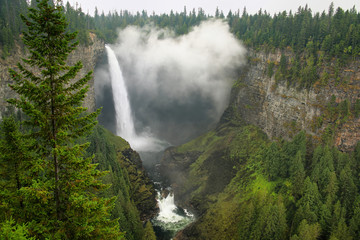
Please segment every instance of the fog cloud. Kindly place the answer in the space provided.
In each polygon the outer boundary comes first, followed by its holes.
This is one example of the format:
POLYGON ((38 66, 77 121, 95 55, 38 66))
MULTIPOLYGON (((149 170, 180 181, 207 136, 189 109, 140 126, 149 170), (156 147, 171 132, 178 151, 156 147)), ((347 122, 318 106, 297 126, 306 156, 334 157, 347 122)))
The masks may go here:
POLYGON ((175 38, 173 32, 148 26, 142 28, 136 27, 129 27, 119 32, 119 38, 117 43, 111 46, 117 55, 126 81, 137 129, 149 128, 152 133, 174 144, 178 144, 200 132, 210 125, 217 122, 227 105, 231 86, 235 78, 235 72, 245 63, 245 49, 237 39, 231 34, 227 23, 219 20, 209 20, 194 28, 186 35, 175 38))

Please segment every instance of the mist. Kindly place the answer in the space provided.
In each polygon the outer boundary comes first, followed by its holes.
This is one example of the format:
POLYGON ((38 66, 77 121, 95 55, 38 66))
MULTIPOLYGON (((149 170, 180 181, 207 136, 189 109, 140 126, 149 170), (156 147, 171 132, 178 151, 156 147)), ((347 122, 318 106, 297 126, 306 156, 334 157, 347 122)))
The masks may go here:
MULTIPOLYGON (((209 20, 194 28, 186 35, 178 37, 171 31, 148 26, 142 28, 136 27, 129 27, 119 32, 119 37, 117 43, 111 46, 119 60, 126 83, 133 115, 136 131, 141 132, 149 132, 156 137, 175 145, 181 144, 193 138, 212 127, 218 121, 228 104, 231 87, 236 77, 236 73, 245 62, 245 49, 239 41, 231 34, 227 23, 219 20, 209 20)), ((111 130, 113 129, 111 115, 113 109, 109 88, 110 81, 105 62, 103 66, 96 68, 95 79, 97 91, 97 103, 104 106, 103 119, 111 130)))

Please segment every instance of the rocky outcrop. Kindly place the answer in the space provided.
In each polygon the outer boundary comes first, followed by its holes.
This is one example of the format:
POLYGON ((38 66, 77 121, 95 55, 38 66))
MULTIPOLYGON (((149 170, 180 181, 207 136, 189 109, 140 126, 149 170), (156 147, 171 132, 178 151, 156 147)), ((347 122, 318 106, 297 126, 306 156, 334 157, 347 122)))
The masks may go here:
MULTIPOLYGON (((330 63, 329 66, 323 66, 331 74, 327 84, 316 84, 312 89, 301 89, 295 86, 288 86, 286 81, 276 81, 275 76, 269 77, 267 71, 269 62, 274 62, 276 66, 280 62, 281 52, 269 53, 249 51, 249 64, 242 74, 241 78, 233 89, 231 99, 231 107, 246 123, 258 125, 271 139, 282 138, 289 139, 300 130, 305 130, 308 134, 313 135, 315 139, 319 138, 325 130, 329 123, 333 124, 337 119, 330 119, 326 118, 327 107, 333 95, 336 97, 336 103, 340 103, 345 100, 349 101, 352 109, 355 104, 356 100, 360 98, 360 64, 356 62, 349 64, 340 70, 339 75, 340 82, 346 82, 335 85, 335 79, 331 76, 335 63, 330 63), (325 122, 320 126, 316 126, 316 120, 320 118, 325 122)), ((345 123, 337 124, 335 131, 335 143, 340 150, 347 151, 353 149, 354 145, 360 140, 360 119, 351 114, 345 123)), ((291 53, 287 53, 288 62, 292 58, 291 53)))
MULTIPOLYGON (((97 61, 104 50, 104 42, 97 38, 95 34, 91 33, 90 34, 91 43, 87 46, 79 45, 75 51, 68 57, 68 61, 69 65, 73 65, 80 60, 83 64, 83 67, 77 77, 81 77, 90 71, 94 69, 97 61)), ((16 97, 16 94, 8 86, 12 81, 9 75, 8 70, 10 68, 16 69, 17 63, 21 62, 22 58, 26 57, 26 53, 19 46, 16 53, 8 57, 4 60, 0 58, 0 120, 8 105, 6 101, 7 99, 16 97)), ((89 111, 93 111, 95 108, 95 97, 94 82, 94 78, 89 81, 89 90, 86 97, 84 102, 84 106, 88 108, 89 111)))
POLYGON ((142 162, 139 154, 128 146, 127 148, 118 151, 119 162, 122 168, 126 169, 130 183, 131 187, 131 196, 135 205, 139 212, 141 221, 145 222, 146 221, 154 217, 158 214, 159 210, 157 204, 155 186, 153 182, 150 179, 147 173, 142 164, 142 162))
MULTIPOLYGON (((94 70, 97 63, 100 58, 105 50, 105 46, 103 41, 98 38, 94 33, 89 33, 91 43, 87 46, 80 45, 73 53, 69 56, 68 61, 70 65, 74 65, 76 62, 81 61, 83 65, 83 67, 78 75, 79 76, 83 76, 89 72, 94 70)), ((94 76, 89 82, 89 90, 86 97, 84 101, 84 106, 88 108, 89 111, 95 111, 95 95, 94 80, 94 76)))

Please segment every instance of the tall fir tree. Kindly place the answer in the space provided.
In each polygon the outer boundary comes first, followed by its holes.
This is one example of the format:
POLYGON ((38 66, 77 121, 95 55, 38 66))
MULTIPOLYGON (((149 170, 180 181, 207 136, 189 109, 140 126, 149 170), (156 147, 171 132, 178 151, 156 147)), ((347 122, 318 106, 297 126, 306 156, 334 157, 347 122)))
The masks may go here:
POLYGON ((299 150, 294 158, 293 156, 292 162, 290 168, 290 177, 292 184, 292 190, 293 194, 296 198, 297 200, 303 194, 304 188, 304 180, 306 176, 306 175, 303 162, 304 162, 302 155, 300 151, 299 150))
POLYGON ((81 61, 72 66, 66 64, 67 57, 76 47, 78 43, 74 41, 77 33, 68 33, 67 28, 68 24, 65 19, 61 5, 48 0, 37 0, 37 8, 30 8, 28 17, 21 17, 28 28, 28 32, 24 33, 23 40, 30 53, 28 58, 18 65, 18 70, 10 69, 10 74, 14 82, 10 87, 21 97, 14 99, 10 99, 9 103, 21 110, 27 117, 25 124, 30 128, 25 137, 36 140, 30 149, 34 152, 31 166, 27 170, 32 182, 19 190, 23 201, 24 220, 28 225, 30 232, 36 237, 42 239, 120 239, 124 236, 120 232, 116 219, 110 220, 110 211, 113 205, 113 199, 98 198, 97 192, 107 187, 98 179, 106 173, 96 170, 96 165, 91 163, 92 159, 83 156, 88 143, 78 144, 80 138, 87 134, 95 125, 99 110, 89 114, 82 105, 88 88, 87 84, 92 76, 90 72, 78 80, 74 80, 82 67, 81 61))
POLYGON ((151 223, 150 221, 147 221, 145 226, 145 230, 144 239, 149 240, 156 240, 156 236, 151 223))

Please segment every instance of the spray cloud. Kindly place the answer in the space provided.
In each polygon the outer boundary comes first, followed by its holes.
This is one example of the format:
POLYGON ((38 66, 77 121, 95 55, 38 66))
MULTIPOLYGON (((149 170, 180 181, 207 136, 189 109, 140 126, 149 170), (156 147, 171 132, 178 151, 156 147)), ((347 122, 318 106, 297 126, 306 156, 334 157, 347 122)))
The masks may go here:
MULTIPOLYGON (((229 28, 226 22, 218 20, 209 20, 192 29, 187 35, 177 37, 170 31, 149 26, 141 28, 132 26, 120 31, 118 42, 111 47, 115 52, 122 68, 126 83, 137 130, 143 131, 147 127, 155 136, 175 144, 179 144, 195 136, 205 130, 208 126, 217 122, 227 105, 231 86, 234 79, 234 73, 245 61, 245 49, 237 39, 229 32, 229 28)), ((96 73, 96 79, 102 74, 96 73)))

